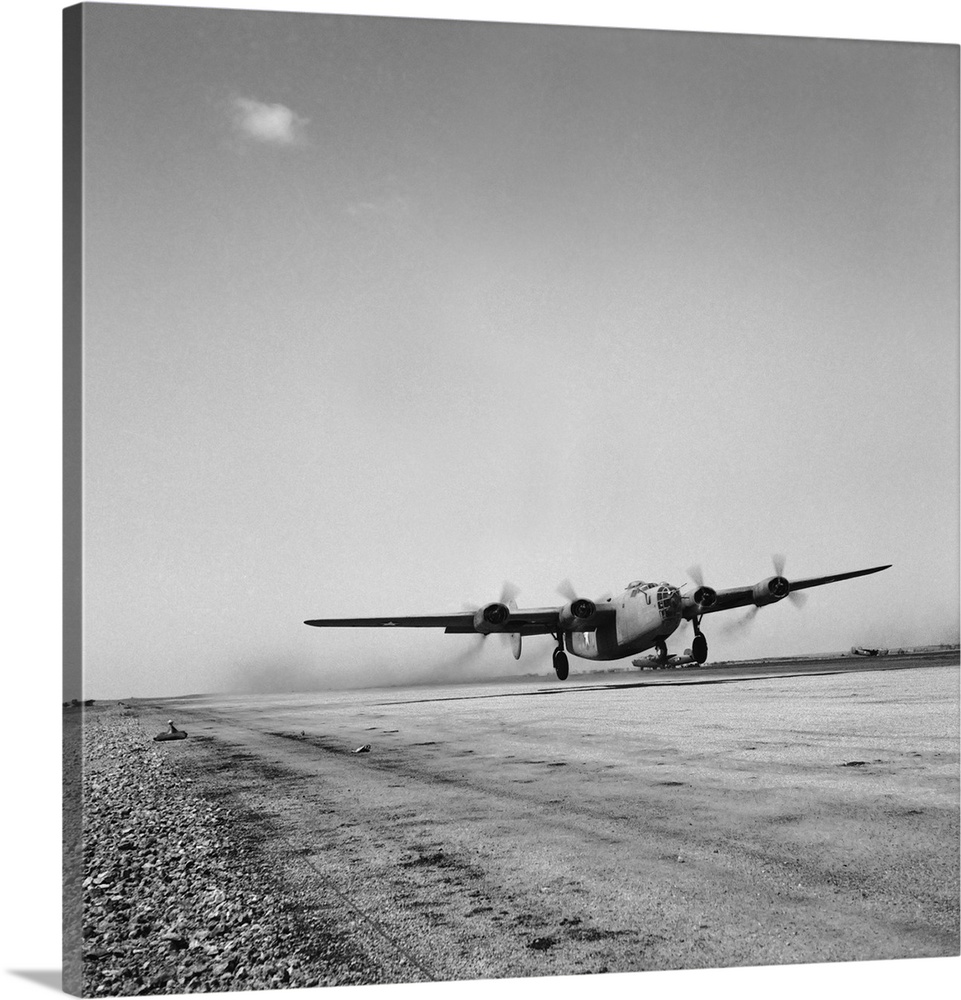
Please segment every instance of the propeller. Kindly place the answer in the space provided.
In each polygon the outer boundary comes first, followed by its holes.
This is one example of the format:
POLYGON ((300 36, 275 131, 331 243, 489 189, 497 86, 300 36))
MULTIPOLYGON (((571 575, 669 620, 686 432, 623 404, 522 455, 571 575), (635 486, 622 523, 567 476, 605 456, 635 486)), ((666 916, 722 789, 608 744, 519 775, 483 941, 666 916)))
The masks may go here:
MULTIPOLYGON (((796 592, 790 591, 787 596, 794 606, 799 610, 804 607, 808 599, 808 595, 801 592, 796 592)), ((772 555, 772 559, 773 567, 777 576, 783 577, 786 560, 784 554, 777 553, 772 555)))
POLYGON ((752 624, 759 609, 756 605, 752 605, 744 614, 733 619, 729 619, 717 626, 715 631, 719 634, 725 636, 729 636, 736 635, 748 629, 752 624))
MULTIPOLYGON (((511 581, 505 580, 502 585, 499 602, 510 607, 521 590, 511 581)), ((470 650, 478 651, 490 633, 475 633, 474 641, 471 643, 470 650)), ((466 602, 462 606, 464 610, 473 613, 479 610, 479 605, 466 602)), ((509 645, 512 641, 509 633, 499 633, 502 642, 509 645)))
MULTIPOLYGON (((751 606, 743 615, 718 625, 716 630, 719 634, 728 636, 738 634, 748 629, 752 624, 759 609, 757 605, 751 606)), ((774 553, 772 557, 772 563, 775 575, 783 578, 787 558, 781 553, 774 553)), ((807 603, 808 595, 802 592, 788 591, 787 598, 799 611, 807 603)), ((703 585, 700 566, 694 565, 688 571, 689 576, 699 586, 703 585)))
MULTIPOLYGON (((703 571, 701 564, 694 564, 686 569, 687 577, 694 583, 696 589, 701 589, 704 585, 703 571)), ((689 625, 689 620, 686 618, 682 618, 680 625, 681 630, 686 629, 689 625)))
MULTIPOLYGON (((518 587, 510 581, 505 580, 502 586, 500 595, 498 602, 509 606, 516 598, 520 591, 518 587)), ((475 612, 479 609, 480 605, 474 603, 466 602, 462 605, 464 611, 475 612)))
POLYGON ((690 595, 696 603, 700 611, 708 610, 716 603, 717 597, 716 591, 712 587, 705 585, 702 567, 697 563, 688 568, 687 573, 694 584, 695 589, 690 595))
MULTIPOLYGON (((719 625, 717 631, 723 635, 735 635, 744 631, 751 626, 759 609, 757 605, 749 607, 743 615, 719 625)), ((784 555, 780 553, 772 554, 772 562, 775 575, 779 577, 784 577, 786 560, 784 555)), ((787 598, 799 611, 806 603, 808 595, 801 592, 788 591, 787 598)))
MULTIPOLYGON (((566 578, 557 585, 556 590, 559 595, 565 598, 568 602, 572 602, 580 597, 569 578, 566 578)), ((608 601, 614 596, 610 591, 606 591, 594 600, 594 604, 599 605, 608 601)))

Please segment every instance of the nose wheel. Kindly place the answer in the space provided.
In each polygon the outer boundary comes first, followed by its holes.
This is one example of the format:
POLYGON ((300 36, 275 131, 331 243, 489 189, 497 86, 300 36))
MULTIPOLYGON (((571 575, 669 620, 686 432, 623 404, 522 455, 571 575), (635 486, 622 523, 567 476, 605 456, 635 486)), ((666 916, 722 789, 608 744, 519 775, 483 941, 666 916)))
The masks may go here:
MULTIPOLYGON (((560 644, 554 651, 552 660, 555 673, 558 679, 562 681, 567 679, 569 672, 569 665, 568 656, 560 644)), ((561 642, 560 637, 557 641, 561 642)))
POLYGON ((691 655, 699 665, 703 665, 708 659, 708 646, 706 638, 700 630, 698 617, 693 617, 692 622, 695 635, 692 641, 691 651, 691 655))

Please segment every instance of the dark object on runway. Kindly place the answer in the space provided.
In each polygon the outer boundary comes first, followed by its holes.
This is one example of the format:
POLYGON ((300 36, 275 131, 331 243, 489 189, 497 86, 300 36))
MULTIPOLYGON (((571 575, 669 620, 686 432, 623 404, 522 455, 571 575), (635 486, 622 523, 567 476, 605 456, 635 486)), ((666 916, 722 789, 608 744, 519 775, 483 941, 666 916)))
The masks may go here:
POLYGON ((160 733, 154 737, 154 741, 158 741, 181 740, 187 738, 187 732, 178 729, 171 720, 167 720, 170 728, 168 732, 160 733))
POLYGON ((371 748, 371 744, 366 744, 352 751, 353 754, 370 752, 371 748))

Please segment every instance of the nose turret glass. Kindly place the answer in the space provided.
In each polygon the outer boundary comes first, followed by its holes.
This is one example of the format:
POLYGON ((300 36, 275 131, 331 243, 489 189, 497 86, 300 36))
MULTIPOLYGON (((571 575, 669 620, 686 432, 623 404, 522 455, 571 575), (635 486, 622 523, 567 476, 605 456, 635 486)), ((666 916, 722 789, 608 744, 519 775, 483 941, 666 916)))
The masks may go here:
POLYGON ((681 609, 681 597, 678 588, 672 586, 667 584, 663 584, 658 587, 657 596, 657 605, 662 618, 667 619, 675 616, 679 614, 681 609))

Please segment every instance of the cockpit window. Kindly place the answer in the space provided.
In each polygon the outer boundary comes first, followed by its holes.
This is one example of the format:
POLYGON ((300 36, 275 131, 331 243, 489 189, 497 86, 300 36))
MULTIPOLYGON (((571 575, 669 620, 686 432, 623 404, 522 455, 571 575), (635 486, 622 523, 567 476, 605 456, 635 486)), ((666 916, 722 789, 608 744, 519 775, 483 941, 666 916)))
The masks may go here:
POLYGON ((628 585, 631 597, 636 597, 642 594, 647 604, 651 604, 651 591, 656 590, 657 584, 649 583, 637 579, 628 585))

